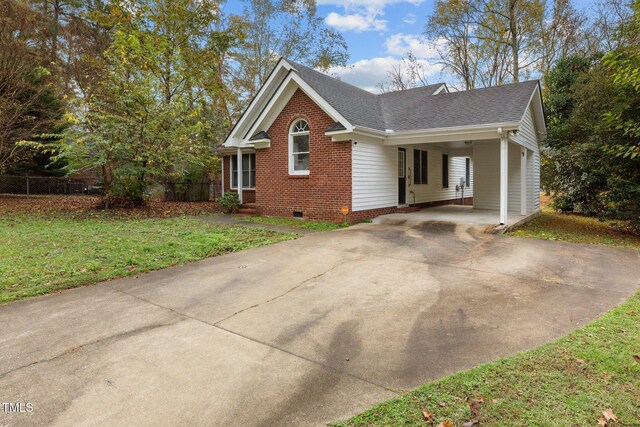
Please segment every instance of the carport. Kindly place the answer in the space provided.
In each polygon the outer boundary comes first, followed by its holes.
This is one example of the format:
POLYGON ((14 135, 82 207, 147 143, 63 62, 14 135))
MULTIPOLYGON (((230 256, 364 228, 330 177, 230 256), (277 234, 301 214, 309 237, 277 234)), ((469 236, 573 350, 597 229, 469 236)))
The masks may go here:
MULTIPOLYGON (((539 167, 540 161, 534 119, 534 109, 529 108, 525 114, 521 123, 477 127, 471 130, 467 128, 454 131, 448 130, 429 136, 422 135, 399 142, 387 142, 386 145, 395 145, 409 153, 415 150, 436 150, 446 155, 450 159, 467 158, 471 160, 472 172, 468 174, 471 181, 473 204, 473 209, 442 209, 426 208, 412 218, 426 217, 453 222, 461 221, 476 224, 511 225, 540 210, 539 191, 539 167)), ((408 178, 406 191, 408 195, 420 191, 420 187, 415 185, 408 178)), ((436 161, 434 174, 437 178, 442 172, 441 166, 436 161)), ((415 173, 409 166, 407 170, 408 177, 415 173)), ((414 204, 419 205, 422 200, 414 200, 414 204)), ((456 181, 447 185, 457 185, 456 181)))

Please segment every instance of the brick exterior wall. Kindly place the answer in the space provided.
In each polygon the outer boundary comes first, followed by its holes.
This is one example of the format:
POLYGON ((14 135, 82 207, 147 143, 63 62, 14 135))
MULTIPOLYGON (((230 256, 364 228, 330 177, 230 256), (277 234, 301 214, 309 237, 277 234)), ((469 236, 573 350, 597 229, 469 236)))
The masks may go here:
MULTIPOLYGON (((237 192, 237 190, 230 189, 231 177, 230 172, 230 162, 231 156, 223 156, 224 178, 224 192, 237 192)), ((256 198, 255 195, 256 191, 254 190, 243 189, 243 203, 255 203, 256 198)))
POLYGON ((324 111, 302 92, 298 89, 268 131, 271 137, 270 148, 256 150, 256 206, 258 214, 273 216, 292 217, 294 212, 302 212, 304 218, 331 221, 341 221, 340 208, 345 205, 351 209, 351 141, 332 142, 330 137, 325 135, 325 130, 335 123, 324 111), (288 158, 289 130, 292 123, 301 117, 308 121, 310 129, 310 174, 302 176, 298 175, 289 175, 288 158))
MULTIPOLYGON (((270 148, 256 150, 256 190, 243 190, 243 203, 255 203, 257 214, 270 216, 293 217, 293 212, 302 212, 303 218, 337 222, 345 221, 339 209, 346 204, 351 212, 352 184, 351 161, 351 141, 332 142, 330 137, 324 135, 325 130, 335 123, 326 113, 299 89, 298 89, 268 131, 271 137, 270 148), (289 175, 288 157, 289 131, 291 124, 300 117, 308 121, 310 129, 310 175, 289 175)), ((348 221, 352 223, 399 211, 396 206, 353 212, 348 215, 348 221)), ((230 190, 230 156, 225 156, 223 160, 225 177, 225 192, 237 190, 230 190)), ((426 207, 457 203, 458 199, 419 204, 420 207, 426 207)), ((472 198, 465 198, 465 204, 472 204, 472 198)))

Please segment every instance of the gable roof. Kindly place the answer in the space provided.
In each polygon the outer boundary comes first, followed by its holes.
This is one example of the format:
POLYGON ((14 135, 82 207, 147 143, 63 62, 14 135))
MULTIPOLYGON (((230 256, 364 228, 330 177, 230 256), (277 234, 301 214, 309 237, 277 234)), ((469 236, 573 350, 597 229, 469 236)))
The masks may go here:
POLYGON ((228 136, 224 145, 234 146, 245 141, 265 139, 263 134, 297 88, 301 89, 337 122, 324 132, 333 134, 358 131, 384 138, 418 132, 438 132, 471 127, 510 127, 517 128, 537 92, 539 98, 534 104, 544 134, 544 120, 540 95, 539 84, 537 80, 479 89, 455 92, 449 92, 443 82, 412 89, 376 94, 372 93, 300 64, 281 58, 265 83, 228 136))
POLYGON ((330 104, 348 120, 351 124, 379 130, 384 130, 384 123, 378 97, 374 94, 302 65, 286 60, 293 66, 293 70, 306 82, 326 101, 330 104))
POLYGON ((411 89, 378 94, 374 94, 302 65, 287 60, 295 72, 353 125, 381 131, 389 130, 398 131, 418 130, 494 123, 515 122, 521 119, 538 84, 538 80, 456 92, 438 91, 445 83, 439 83, 411 89))
POLYGON ((537 80, 458 92, 443 92, 436 95, 430 95, 424 91, 413 89, 399 92, 395 92, 379 95, 382 100, 382 108, 387 128, 396 131, 402 131, 488 124, 494 123, 517 122, 521 120, 535 90, 538 84, 537 80))

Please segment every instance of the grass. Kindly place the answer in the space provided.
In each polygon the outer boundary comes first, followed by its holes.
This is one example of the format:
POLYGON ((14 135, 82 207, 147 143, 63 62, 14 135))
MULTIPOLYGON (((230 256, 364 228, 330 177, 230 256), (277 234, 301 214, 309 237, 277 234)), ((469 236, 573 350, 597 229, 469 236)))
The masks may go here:
POLYGON ((601 220, 597 218, 568 213, 559 213, 552 210, 549 206, 548 199, 544 197, 542 207, 542 212, 540 216, 509 233, 514 236, 519 237, 537 238, 549 240, 558 240, 581 243, 600 244, 635 248, 640 250, 640 236, 627 232, 624 223, 619 221, 601 220))
POLYGON ((12 301, 65 289, 195 261, 200 259, 273 243, 296 237, 294 233, 282 233, 262 229, 208 224, 194 217, 113 219, 102 217, 77 219, 66 215, 49 216, 20 213, 0 216, 0 304, 12 301))
POLYGON ((258 216, 250 216, 246 217, 241 217, 240 220, 251 222, 270 225, 283 226, 299 229, 305 229, 323 231, 328 231, 347 227, 348 225, 344 223, 337 223, 289 218, 258 216))
POLYGON ((402 425, 437 425, 442 422, 450 422, 452 426, 460 426, 474 418, 480 426, 596 426, 604 411, 610 409, 619 418, 616 422, 609 421, 609 426, 640 426, 640 310, 640 292, 620 306, 597 320, 565 337, 531 351, 502 359, 428 383, 405 395, 377 406, 341 425, 347 426, 402 425), (474 415, 468 405, 478 400, 479 411, 474 415), (433 415, 433 421, 425 422, 423 410, 433 415))
MULTIPOLYGON (((608 421, 607 426, 640 426, 640 300, 640 292, 599 319, 563 338, 530 351, 505 358, 425 384, 412 392, 377 406, 339 425, 349 426, 402 425, 452 426, 472 425, 481 426, 595 426, 607 422, 602 412, 611 409, 617 420, 608 421), (470 409, 477 402, 475 415, 470 409)), ((578 215, 557 213, 547 207, 549 203, 543 203, 542 215, 511 233, 515 236, 640 248, 640 237, 623 232, 618 224, 578 215)))

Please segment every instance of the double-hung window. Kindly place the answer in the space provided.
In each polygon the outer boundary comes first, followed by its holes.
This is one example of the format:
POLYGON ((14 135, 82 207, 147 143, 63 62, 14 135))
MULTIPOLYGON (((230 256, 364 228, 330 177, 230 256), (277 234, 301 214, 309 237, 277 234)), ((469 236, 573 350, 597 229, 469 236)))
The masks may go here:
POLYGON ((310 133, 308 121, 301 119, 294 122, 290 128, 289 139, 289 173, 293 175, 308 175, 310 170, 309 160, 310 158, 310 133))
POLYGON ((414 184, 428 184, 428 151, 422 150, 414 149, 414 160, 413 158, 414 169, 413 176, 414 184))
MULTIPOLYGON (((246 188, 251 189, 255 188, 255 153, 242 154, 242 188, 246 188)), ((238 172, 237 155, 231 155, 231 188, 236 189, 238 188, 238 172)))

